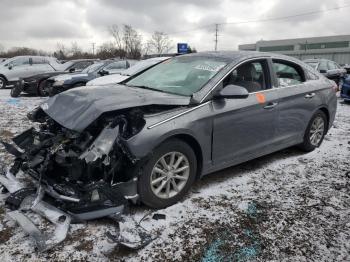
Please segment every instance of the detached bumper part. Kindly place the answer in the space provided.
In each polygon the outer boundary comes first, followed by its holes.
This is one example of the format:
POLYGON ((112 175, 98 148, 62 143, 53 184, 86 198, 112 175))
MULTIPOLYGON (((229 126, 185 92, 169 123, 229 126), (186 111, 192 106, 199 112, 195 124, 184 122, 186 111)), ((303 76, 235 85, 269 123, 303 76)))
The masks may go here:
POLYGON ((18 180, 11 172, 7 171, 6 174, 6 175, 0 173, 0 187, 3 186, 11 193, 13 193, 17 191, 26 187, 26 185, 25 185, 18 180))
POLYGON ((67 214, 51 205, 41 200, 42 196, 38 198, 34 198, 32 195, 23 200, 24 207, 23 205, 22 210, 27 210, 26 208, 30 207, 30 210, 44 217, 48 220, 55 225, 55 229, 52 235, 50 236, 41 232, 29 218, 22 212, 18 210, 14 211, 8 213, 9 217, 18 223, 23 229, 33 240, 39 252, 42 252, 47 250, 62 242, 66 238, 69 228, 71 221, 71 217, 67 214))

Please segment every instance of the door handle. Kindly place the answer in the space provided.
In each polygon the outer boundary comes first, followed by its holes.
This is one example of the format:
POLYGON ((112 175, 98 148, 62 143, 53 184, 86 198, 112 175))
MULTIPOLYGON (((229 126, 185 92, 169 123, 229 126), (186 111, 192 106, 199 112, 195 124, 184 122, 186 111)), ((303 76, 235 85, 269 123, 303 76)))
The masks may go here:
POLYGON ((271 109, 277 106, 279 104, 277 102, 271 103, 271 102, 267 104, 264 108, 265 109, 271 109))
POLYGON ((310 99, 314 97, 315 95, 315 93, 308 93, 310 94, 306 94, 305 97, 305 98, 310 99))

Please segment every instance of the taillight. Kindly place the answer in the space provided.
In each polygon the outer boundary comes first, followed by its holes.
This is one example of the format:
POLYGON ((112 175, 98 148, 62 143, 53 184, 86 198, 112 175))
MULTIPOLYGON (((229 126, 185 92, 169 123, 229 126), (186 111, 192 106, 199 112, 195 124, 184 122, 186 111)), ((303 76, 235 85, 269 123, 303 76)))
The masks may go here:
POLYGON ((335 83, 333 83, 332 88, 335 92, 338 92, 339 90, 339 88, 337 84, 335 83))

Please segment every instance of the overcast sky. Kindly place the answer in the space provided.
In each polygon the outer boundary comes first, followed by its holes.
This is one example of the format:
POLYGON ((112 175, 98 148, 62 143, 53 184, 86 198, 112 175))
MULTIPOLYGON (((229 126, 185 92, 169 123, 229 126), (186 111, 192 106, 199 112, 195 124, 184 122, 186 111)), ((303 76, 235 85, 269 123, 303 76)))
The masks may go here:
MULTIPOLYGON (((97 45, 111 40, 107 27, 113 24, 130 24, 142 34, 145 41, 153 31, 158 30, 169 34, 175 46, 176 42, 186 42, 201 51, 214 49, 214 25, 194 31, 184 32, 200 27, 216 23, 235 22, 271 18, 286 16, 318 10, 323 10, 346 5, 350 5, 350 0, 205 0, 0 0, 0 44, 7 49, 13 46, 26 46, 49 51, 53 51, 58 41, 69 46, 71 42, 76 42, 87 51, 91 51, 91 43, 95 42, 97 45)), ((349 20, 350 6, 349 8, 286 20, 219 26, 219 50, 232 50, 237 49, 238 44, 254 42, 262 39, 266 40, 329 35, 350 34, 349 20)))

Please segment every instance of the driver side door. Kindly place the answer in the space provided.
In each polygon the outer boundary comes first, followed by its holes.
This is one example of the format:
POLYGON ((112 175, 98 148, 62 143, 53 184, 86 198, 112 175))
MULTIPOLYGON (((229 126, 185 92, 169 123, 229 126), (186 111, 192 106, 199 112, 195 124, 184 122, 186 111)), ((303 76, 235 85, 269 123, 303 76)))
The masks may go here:
POLYGON ((214 168, 222 168, 246 161, 268 153, 273 151, 278 145, 273 145, 275 141, 275 135, 276 121, 278 106, 278 100, 271 84, 271 75, 269 69, 267 60, 262 59, 248 62, 240 66, 250 69, 240 70, 239 67, 221 82, 222 87, 230 84, 242 86, 248 89, 249 94, 248 98, 242 99, 214 99, 212 103, 214 116, 213 121, 213 134, 212 157, 214 168), (251 76, 248 75, 251 68, 251 76))

